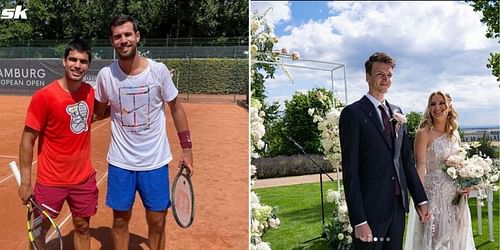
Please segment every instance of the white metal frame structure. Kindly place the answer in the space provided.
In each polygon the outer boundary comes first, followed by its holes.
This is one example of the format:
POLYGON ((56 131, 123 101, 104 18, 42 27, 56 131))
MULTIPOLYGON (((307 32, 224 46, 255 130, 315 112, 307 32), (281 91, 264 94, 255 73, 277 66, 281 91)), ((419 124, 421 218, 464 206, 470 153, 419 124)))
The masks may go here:
MULTIPOLYGON (((272 62, 256 60, 252 59, 250 63, 260 63, 281 66, 296 68, 307 69, 312 70, 325 71, 330 72, 331 90, 333 96, 336 96, 334 76, 334 71, 341 69, 343 69, 342 74, 343 74, 344 90, 344 104, 347 105, 348 103, 347 87, 346 74, 346 65, 341 63, 306 59, 301 58, 297 60, 293 60, 291 54, 280 54, 279 57, 285 59, 291 60, 293 63, 298 61, 303 62, 308 62, 317 64, 326 66, 322 67, 316 67, 299 65, 281 62, 272 62)), ((337 190, 340 191, 340 184, 341 180, 339 176, 339 171, 340 167, 336 170, 337 186, 337 190)), ((333 103, 333 104, 335 108, 335 103, 333 103)), ((334 99, 331 100, 334 102, 334 99)))
POLYGON ((306 59, 301 58, 298 60, 292 60, 292 54, 280 54, 279 57, 284 59, 288 59, 294 62, 308 62, 317 64, 326 66, 322 67, 316 67, 299 65, 287 63, 279 62, 272 62, 256 60, 251 60, 252 63, 261 63, 294 68, 298 68, 330 72, 330 79, 332 88, 331 91, 335 96, 335 92, 334 71, 341 69, 343 69, 342 75, 343 73, 344 91, 344 101, 346 106, 348 102, 347 90, 346 71, 346 65, 341 63, 306 59))

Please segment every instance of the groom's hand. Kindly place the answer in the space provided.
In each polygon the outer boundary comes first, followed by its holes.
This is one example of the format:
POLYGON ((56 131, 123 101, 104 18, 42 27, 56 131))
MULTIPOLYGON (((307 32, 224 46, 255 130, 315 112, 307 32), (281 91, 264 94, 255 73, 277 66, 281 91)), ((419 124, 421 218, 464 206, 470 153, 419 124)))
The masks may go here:
POLYGON ((428 210, 428 204, 426 203, 422 204, 417 206, 417 210, 421 223, 425 223, 430 219, 431 215, 428 210))
POLYGON ((355 233, 355 237, 364 242, 372 242, 373 239, 372 232, 368 224, 369 223, 366 223, 355 227, 354 231, 355 233))

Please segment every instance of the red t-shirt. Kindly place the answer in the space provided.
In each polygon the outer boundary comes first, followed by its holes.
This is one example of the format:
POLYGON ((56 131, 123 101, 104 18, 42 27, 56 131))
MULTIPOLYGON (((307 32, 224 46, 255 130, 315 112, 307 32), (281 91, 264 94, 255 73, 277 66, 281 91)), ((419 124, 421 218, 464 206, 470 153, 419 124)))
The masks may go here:
POLYGON ((66 92, 59 84, 59 80, 55 80, 35 93, 32 97, 27 113, 25 125, 39 132, 37 174, 37 181, 44 185, 53 186, 68 186, 84 182, 94 171, 91 161, 90 150, 91 123, 94 106, 94 90, 90 84, 83 83, 75 93, 66 92))

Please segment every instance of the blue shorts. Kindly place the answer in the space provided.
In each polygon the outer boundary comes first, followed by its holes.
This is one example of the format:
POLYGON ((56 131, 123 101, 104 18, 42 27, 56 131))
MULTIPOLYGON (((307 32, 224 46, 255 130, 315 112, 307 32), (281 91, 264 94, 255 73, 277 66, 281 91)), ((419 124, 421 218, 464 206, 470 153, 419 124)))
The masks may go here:
POLYGON ((121 211, 128 211, 132 208, 135 198, 136 191, 138 191, 146 209, 150 211, 166 211, 171 205, 170 201, 169 178, 168 164, 165 166, 154 170, 146 171, 133 171, 120 168, 110 164, 108 164, 108 186, 107 191, 106 204, 114 210, 121 211))

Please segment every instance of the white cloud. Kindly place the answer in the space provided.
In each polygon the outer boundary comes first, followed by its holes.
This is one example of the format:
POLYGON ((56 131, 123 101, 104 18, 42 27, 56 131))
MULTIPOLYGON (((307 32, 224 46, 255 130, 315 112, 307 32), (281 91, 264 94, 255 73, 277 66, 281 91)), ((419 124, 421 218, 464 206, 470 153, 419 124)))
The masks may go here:
MULTIPOLYGON (((283 24, 277 47, 300 51, 301 58, 343 63, 347 64, 347 76, 349 103, 359 99, 368 90, 364 74, 364 62, 374 51, 385 51, 394 57, 397 63, 393 85, 387 96, 390 101, 401 106, 405 112, 413 111, 422 112, 425 107, 428 95, 434 90, 444 90, 454 96, 454 102, 459 112, 460 122, 467 126, 486 124, 494 124, 500 122, 498 83, 485 66, 490 51, 498 51, 497 41, 485 37, 486 27, 480 22, 481 14, 474 12, 468 4, 460 2, 343 2, 328 2, 330 17, 315 21, 313 16, 304 18, 307 22, 293 23, 293 14, 288 7, 285 16, 273 11, 273 15, 290 17, 280 19, 283 24), (475 114, 480 109, 481 115, 475 114)), ((297 74, 291 71, 296 81, 315 79, 323 84, 328 79, 313 71, 297 74)), ((279 93, 281 84, 291 87, 284 82, 275 81, 273 85, 273 92, 279 93)), ((339 83, 337 90, 343 99, 344 88, 339 83)))
POLYGON ((250 1, 251 14, 254 14, 255 10, 259 14, 263 14, 267 9, 272 8, 268 11, 267 18, 271 23, 276 24, 282 21, 286 21, 290 19, 291 15, 290 4, 286 1, 260 2, 262 1, 250 1))

